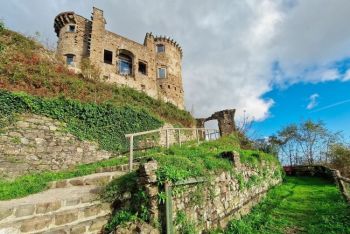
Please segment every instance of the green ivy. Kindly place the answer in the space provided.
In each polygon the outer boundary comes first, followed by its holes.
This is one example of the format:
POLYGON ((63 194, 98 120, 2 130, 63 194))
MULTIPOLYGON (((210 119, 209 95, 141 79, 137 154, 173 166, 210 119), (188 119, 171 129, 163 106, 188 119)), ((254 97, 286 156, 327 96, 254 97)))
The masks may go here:
POLYGON ((2 127, 16 114, 27 112, 45 116, 67 123, 67 130, 72 134, 83 140, 92 140, 98 142, 101 148, 105 150, 117 152, 122 152, 128 150, 128 142, 124 135, 128 133, 144 131, 158 128, 162 126, 163 122, 144 110, 139 110, 129 106, 121 107, 117 107, 108 103, 99 105, 91 103, 83 103, 75 100, 67 99, 63 97, 58 98, 46 99, 29 95, 24 93, 11 93, 6 91, 0 90, 0 127, 2 127))

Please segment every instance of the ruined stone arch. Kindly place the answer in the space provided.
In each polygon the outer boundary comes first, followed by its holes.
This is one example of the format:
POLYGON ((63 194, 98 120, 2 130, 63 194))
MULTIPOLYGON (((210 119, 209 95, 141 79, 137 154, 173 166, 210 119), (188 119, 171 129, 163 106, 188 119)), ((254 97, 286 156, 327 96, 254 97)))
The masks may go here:
POLYGON ((217 120, 220 134, 220 136, 225 136, 230 134, 236 131, 236 128, 234 118, 236 109, 227 109, 220 111, 216 112, 209 117, 207 118, 200 118, 196 119, 197 124, 197 128, 204 128, 205 126, 205 122, 212 120, 217 120))

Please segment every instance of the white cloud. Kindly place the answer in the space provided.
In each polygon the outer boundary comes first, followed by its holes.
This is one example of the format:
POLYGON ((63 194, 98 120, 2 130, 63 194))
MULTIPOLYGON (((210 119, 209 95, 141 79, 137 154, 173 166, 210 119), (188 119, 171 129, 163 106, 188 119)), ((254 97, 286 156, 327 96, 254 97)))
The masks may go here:
POLYGON ((309 98, 309 102, 306 108, 306 109, 310 110, 316 107, 317 105, 318 107, 318 104, 317 99, 319 98, 319 94, 315 93, 316 94, 312 94, 309 98))
POLYGON ((4 18, 10 27, 24 32, 40 31, 46 36, 56 41, 52 26, 55 15, 62 11, 72 10, 89 19, 93 4, 104 10, 108 29, 137 41, 142 42, 146 32, 171 36, 183 47, 184 54, 183 63, 183 74, 186 104, 189 110, 193 106, 197 116, 209 116, 212 112, 225 108, 236 108, 240 116, 245 109, 248 116, 254 116, 255 120, 263 120, 269 116, 269 110, 275 101, 261 98, 276 85, 289 85, 300 82, 309 82, 313 83, 337 80, 350 80, 350 72, 340 76, 337 70, 332 68, 334 62, 350 55, 350 33, 348 29, 350 0, 310 0, 306 1, 290 0, 223 0, 218 3, 210 0, 176 1, 167 0, 161 1, 152 0, 146 1, 109 1, 105 0, 93 1, 55 1, 55 6, 45 0, 22 1, 18 0, 9 1, 1 0, 0 18, 4 18), (277 61, 279 65, 280 71, 272 71, 272 64, 277 61), (40 16, 33 12, 41 12, 40 16))

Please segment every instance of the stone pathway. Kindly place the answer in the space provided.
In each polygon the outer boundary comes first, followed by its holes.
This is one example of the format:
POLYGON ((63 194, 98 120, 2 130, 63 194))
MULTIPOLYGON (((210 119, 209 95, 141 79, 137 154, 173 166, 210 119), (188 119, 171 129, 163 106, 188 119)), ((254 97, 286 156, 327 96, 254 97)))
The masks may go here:
POLYGON ((50 189, 40 193, 31 195, 26 197, 7 201, 0 201, 0 234, 35 233, 73 233, 92 233, 100 233, 103 226, 107 221, 111 212, 109 204, 100 202, 98 194, 104 186, 114 178, 118 177, 126 173, 118 171, 115 172, 105 172, 54 182, 50 184, 50 189))

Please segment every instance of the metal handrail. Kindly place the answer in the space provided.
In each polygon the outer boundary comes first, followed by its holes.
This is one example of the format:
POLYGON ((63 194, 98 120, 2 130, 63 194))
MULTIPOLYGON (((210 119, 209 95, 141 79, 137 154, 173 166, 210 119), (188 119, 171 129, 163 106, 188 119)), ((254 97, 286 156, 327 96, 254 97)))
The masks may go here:
POLYGON ((129 150, 129 171, 133 171, 133 161, 134 141, 134 137, 158 132, 165 131, 166 133, 166 147, 169 148, 170 146, 169 135, 169 131, 177 131, 178 133, 178 142, 180 146, 182 145, 181 138, 181 130, 186 131, 190 130, 192 131, 196 131, 196 137, 197 143, 200 143, 200 139, 199 135, 199 131, 206 132, 205 137, 207 134, 210 141, 211 139, 211 135, 213 134, 217 134, 220 132, 216 129, 198 128, 161 128, 159 129, 158 129, 146 131, 135 133, 125 134, 125 137, 130 139, 129 140, 130 145, 129 150), (213 133, 209 133, 209 131, 214 131, 213 133))

